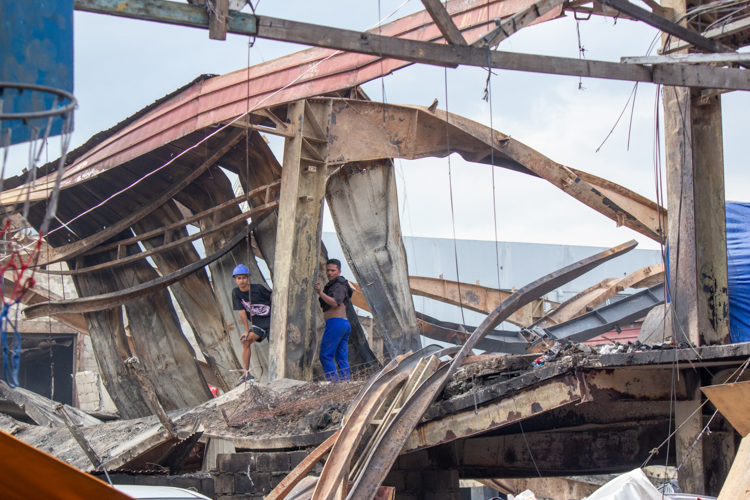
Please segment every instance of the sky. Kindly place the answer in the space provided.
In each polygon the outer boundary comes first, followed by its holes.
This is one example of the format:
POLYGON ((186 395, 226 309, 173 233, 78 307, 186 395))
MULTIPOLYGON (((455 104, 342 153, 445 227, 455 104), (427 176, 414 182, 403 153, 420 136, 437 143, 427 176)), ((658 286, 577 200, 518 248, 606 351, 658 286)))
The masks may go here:
MULTIPOLYGON (((634 83, 496 70, 491 78, 492 106, 483 100, 487 71, 480 68, 446 69, 423 65, 413 65, 363 86, 370 98, 394 103, 428 105, 437 97, 440 107, 477 121, 507 134, 562 164, 614 181, 648 198, 655 199, 655 110, 662 111, 655 85, 642 83, 607 142, 600 146, 617 121, 633 91, 634 83)), ((402 228, 404 235, 451 238, 506 241, 602 246, 612 246, 636 238, 642 248, 659 248, 655 242, 615 223, 572 198, 545 181, 499 168, 493 167, 468 163, 456 154, 449 158, 396 162, 402 228)), ((79 146, 96 133, 111 126, 202 74, 223 74, 306 48, 296 45, 259 39, 248 49, 248 37, 229 34, 226 41, 212 41, 205 30, 75 12, 75 94, 79 102, 71 148, 79 146)), ((586 58, 619 62, 619 57, 645 55, 658 32, 643 23, 600 17, 578 22, 568 17, 524 29, 501 43, 499 50, 579 58, 579 37, 586 58)), ((261 0, 257 14, 364 31, 401 6, 391 20, 422 9, 420 0, 373 0, 345 1, 261 0)), ((722 95, 726 200, 750 201, 750 174, 744 164, 744 143, 750 131, 750 95, 745 91, 722 95)), ((28 166, 28 145, 12 146, 6 175, 15 175, 28 166)), ((269 136, 272 149, 281 162, 283 141, 269 136)), ((52 140, 49 159, 59 156, 59 140, 52 140)), ((325 216, 324 231, 335 230, 329 215, 325 216)))

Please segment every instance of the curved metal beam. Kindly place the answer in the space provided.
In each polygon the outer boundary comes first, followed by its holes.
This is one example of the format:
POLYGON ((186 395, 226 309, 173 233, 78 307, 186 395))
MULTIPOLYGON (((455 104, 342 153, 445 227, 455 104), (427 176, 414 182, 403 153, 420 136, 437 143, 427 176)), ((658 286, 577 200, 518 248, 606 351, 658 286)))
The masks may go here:
POLYGON ((666 210, 646 198, 612 182, 559 164, 513 138, 466 118, 439 110, 432 112, 426 107, 388 104, 342 99, 336 99, 334 103, 329 149, 330 163, 338 164, 387 158, 414 159, 428 157, 444 157, 451 153, 457 153, 470 162, 490 163, 493 156, 496 165, 541 177, 568 194, 614 221, 619 226, 623 225, 657 241, 662 241, 666 233, 666 210), (446 120, 450 138, 450 152, 447 146, 446 133, 446 120))
POLYGON ((363 468, 364 473, 356 480, 346 500, 368 500, 372 498, 425 412, 471 351, 482 338, 500 323, 508 318, 514 311, 533 300, 582 275, 601 264, 633 249, 637 244, 634 240, 587 258, 543 277, 519 289, 492 312, 469 338, 450 364, 446 364, 427 380, 420 387, 401 409, 388 429, 382 435, 372 454, 368 458, 363 468))
MULTIPOLYGON (((116 292, 76 299, 44 303, 28 307, 23 311, 26 318, 31 319, 65 313, 80 313, 97 311, 112 308, 163 289, 215 261, 227 253, 244 239, 246 235, 244 231, 239 233, 226 245, 220 250, 178 271, 151 281, 143 283, 134 287, 116 292)), ((265 218, 269 212, 265 212, 256 218, 250 225, 250 231, 265 218)))
POLYGON ((577 294, 563 303, 539 320, 535 325, 543 328, 562 323, 575 318, 590 311, 594 308, 608 300, 627 288, 640 288, 645 283, 650 283, 655 280, 659 282, 664 280, 664 268, 662 264, 642 268, 622 278, 608 278, 577 294))

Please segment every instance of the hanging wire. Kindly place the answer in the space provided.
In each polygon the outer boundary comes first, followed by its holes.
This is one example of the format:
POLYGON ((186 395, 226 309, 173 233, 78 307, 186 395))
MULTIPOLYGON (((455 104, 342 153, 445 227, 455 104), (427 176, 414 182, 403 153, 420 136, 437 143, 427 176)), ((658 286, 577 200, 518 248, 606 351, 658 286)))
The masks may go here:
POLYGON ((456 271, 456 280, 458 288, 459 301, 462 319, 462 323, 466 324, 462 299, 461 284, 457 251, 454 205, 452 183, 450 139, 448 89, 447 68, 444 68, 444 79, 446 106, 446 154, 448 162, 448 170, 449 188, 451 215, 453 236, 454 255, 456 271))

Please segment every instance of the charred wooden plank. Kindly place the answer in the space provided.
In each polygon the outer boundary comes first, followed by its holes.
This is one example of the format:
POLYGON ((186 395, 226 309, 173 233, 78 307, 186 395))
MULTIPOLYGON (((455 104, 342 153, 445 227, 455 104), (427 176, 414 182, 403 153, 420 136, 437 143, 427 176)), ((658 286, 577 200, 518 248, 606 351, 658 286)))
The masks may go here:
MULTIPOLYGON (((109 293, 76 299, 45 303, 29 307, 24 310, 25 317, 30 319, 62 313, 98 311, 111 308, 159 291, 202 268, 224 255, 241 242, 245 238, 245 233, 239 233, 222 249, 178 271, 162 277, 141 283, 133 287, 123 289, 117 292, 109 293)), ((259 223, 263 218, 264 214, 254 220, 253 224, 259 223)))
POLYGON ((239 130, 231 132, 217 149, 203 162, 194 168, 190 174, 181 180, 175 183, 152 202, 114 224, 82 240, 57 248, 48 256, 39 259, 38 266, 71 259, 83 253, 87 250, 111 238, 126 229, 159 206, 160 206, 180 191, 207 169, 213 165, 242 138, 243 131, 239 130))
MULTIPOLYGON (((229 343, 238 355, 243 350, 239 338, 242 333, 237 314, 233 309, 231 292, 235 286, 231 274, 237 263, 246 263, 250 271, 251 283, 268 286, 253 256, 252 251, 248 252, 247 241, 241 238, 237 245, 224 255, 209 264, 213 288, 227 330, 229 343)), ((188 207, 198 212, 234 197, 231 183, 221 169, 215 167, 197 180, 179 195, 179 199, 188 207)), ((246 237, 248 229, 244 220, 218 232, 209 234, 202 240, 207 253, 221 249, 237 234, 246 237)), ((261 369, 253 372, 253 376, 261 377, 268 374, 268 342, 262 342, 252 345, 250 366, 261 369)), ((275 218, 275 210, 254 219, 251 224, 250 231, 262 226, 271 218, 275 218)), ((220 212, 220 220, 229 220, 241 212, 237 205, 231 205, 220 212)), ((236 156, 243 156, 243 166, 245 155, 242 148, 235 148, 223 161, 227 161, 236 156)), ((204 217, 200 222, 201 229, 211 228, 214 222, 212 217, 204 217)), ((253 155, 252 149, 249 154, 253 155)))
MULTIPOLYGON (((229 337, 223 315, 204 267, 203 268, 170 286, 171 290, 192 330, 198 345, 225 392, 234 387, 236 376, 231 370, 238 370, 242 368, 229 337)), ((154 255, 153 260, 162 275, 167 275, 200 260, 198 253, 192 244, 186 244, 169 251, 154 255)), ((153 228, 162 226, 182 216, 175 204, 171 200, 132 226, 136 234, 145 233, 153 228)), ((142 241, 147 250, 158 246, 160 237, 142 241)), ((183 228, 177 236, 186 236, 187 231, 183 228)))

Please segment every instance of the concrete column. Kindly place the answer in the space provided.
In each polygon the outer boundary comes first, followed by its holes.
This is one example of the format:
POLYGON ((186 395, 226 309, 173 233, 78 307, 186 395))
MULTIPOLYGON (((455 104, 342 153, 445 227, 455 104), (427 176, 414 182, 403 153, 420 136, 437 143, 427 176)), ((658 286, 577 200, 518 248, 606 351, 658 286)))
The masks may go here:
POLYGON ((693 399, 685 401, 677 401, 675 405, 675 427, 677 431, 675 436, 676 446, 676 457, 677 467, 681 466, 678 476, 678 482, 682 492, 700 495, 705 494, 705 487, 703 439, 699 437, 704 425, 701 407, 701 400, 700 383, 697 376, 692 375, 688 372, 684 372, 680 375, 693 379, 687 386, 692 386, 693 399))
POLYGON ((273 276, 273 300, 270 347, 270 380, 285 378, 308 380, 312 378, 312 366, 315 352, 317 295, 312 287, 318 278, 318 267, 327 163, 327 145, 331 111, 330 98, 296 102, 289 105, 287 117, 295 136, 286 139, 283 162, 273 276))
MULTIPOLYGON (((722 127, 721 98, 717 95, 704 100, 697 88, 665 87, 663 92, 665 113, 665 134, 667 175, 669 263, 673 321, 677 338, 690 341, 698 346, 729 343, 729 325, 722 127)), ((685 11, 686 0, 666 0, 661 5, 671 8, 675 16, 685 11)))

